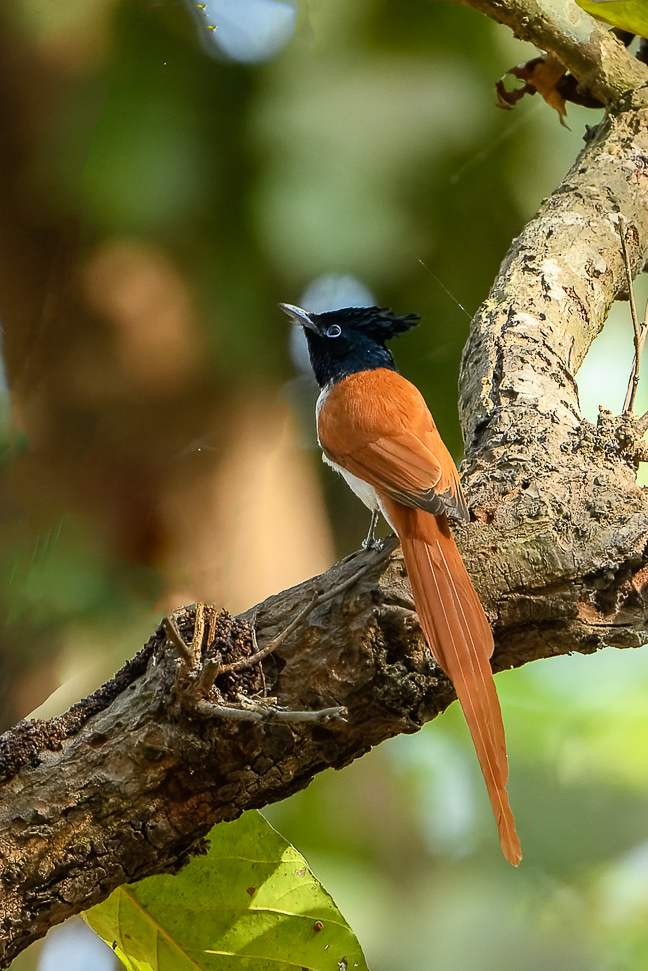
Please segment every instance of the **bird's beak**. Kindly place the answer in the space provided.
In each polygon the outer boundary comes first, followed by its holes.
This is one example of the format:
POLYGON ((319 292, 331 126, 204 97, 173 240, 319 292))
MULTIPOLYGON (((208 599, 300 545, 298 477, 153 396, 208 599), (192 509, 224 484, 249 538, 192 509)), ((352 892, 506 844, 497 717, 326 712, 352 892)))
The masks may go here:
POLYGON ((296 306, 284 303, 279 303, 279 307, 290 317, 293 322, 317 333, 318 329, 312 318, 313 315, 296 306))

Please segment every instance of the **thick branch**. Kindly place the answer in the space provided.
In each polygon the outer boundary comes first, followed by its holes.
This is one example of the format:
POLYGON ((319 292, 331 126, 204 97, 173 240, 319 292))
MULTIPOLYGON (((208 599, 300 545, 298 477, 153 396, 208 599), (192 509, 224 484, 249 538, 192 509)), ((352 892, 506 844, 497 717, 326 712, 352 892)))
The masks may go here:
MULTIPOLYGON (((179 867, 215 822, 290 795, 327 766, 341 767, 390 735, 415 731, 453 700, 452 688, 430 664, 411 603, 401 560, 363 553, 334 567, 317 583, 326 588, 351 577, 361 563, 371 567, 353 586, 318 608, 258 666, 211 675, 255 650, 248 622, 254 617, 260 649, 289 625, 312 597, 312 581, 283 593, 236 621, 208 610, 203 630, 192 645, 193 612, 180 615, 184 651, 160 629, 119 678, 54 722, 21 725, 0 744, 1 967, 54 924, 102 899, 121 883, 179 867), (303 711, 344 706, 344 717, 304 719, 303 711), (263 699, 252 712, 240 694, 263 699), (286 708, 303 714, 292 721, 286 708)), ((575 373, 615 297, 623 291, 623 271, 615 218, 621 211, 629 228, 628 247, 637 269, 648 258, 648 141, 645 108, 613 115, 600 126, 565 181, 513 245, 487 302, 475 319, 463 362, 461 405, 467 436, 466 488, 477 520, 457 537, 496 631, 495 669, 553 654, 646 642, 648 506, 634 479, 640 429, 630 417, 618 422, 605 415, 597 429, 579 420, 575 373)), ((547 4, 520 2, 493 4, 474 2, 539 45, 556 51, 575 75, 607 102, 642 83, 646 72, 600 30, 579 12, 569 28, 539 25, 547 4)))
MULTIPOLYGON (((476 316, 462 362, 460 407, 468 445, 465 482, 482 529, 469 531, 466 548, 486 602, 497 604, 499 643, 511 663, 519 663, 520 655, 548 643, 555 653, 642 644, 647 641, 644 573, 647 567, 648 507, 645 491, 636 486, 636 465, 645 452, 641 439, 646 426, 629 416, 616 420, 603 413, 597 429, 580 420, 575 374, 614 301, 627 287, 618 232, 618 215, 622 214, 627 227, 627 245, 634 267, 640 269, 648 257, 648 109, 641 109, 607 117, 594 133, 566 178, 511 247, 487 301, 476 316)), ((628 343, 633 340, 628 318, 628 343)))
POLYGON ((496 21, 510 27, 519 39, 531 42, 541 50, 555 53, 568 71, 576 77, 582 90, 586 91, 606 107, 618 104, 619 100, 648 82, 648 68, 634 58, 608 29, 601 25, 571 0, 462 0, 465 4, 475 8, 496 21))
MULTIPOLYGON (((211 689, 200 675, 217 661, 231 663, 256 649, 247 617, 234 620, 212 608, 205 613, 200 636, 191 648, 196 611, 180 613, 179 623, 186 645, 181 651, 160 627, 140 654, 113 682, 54 721, 23 723, 3 737, 0 747, 1 916, 0 965, 5 967, 19 951, 54 924, 106 897, 116 886, 151 874, 176 870, 215 822, 235 818, 241 811, 281 799, 306 786, 314 774, 330 766, 340 768, 390 736, 415 730, 452 702, 452 687, 432 666, 412 610, 401 561, 362 552, 337 565, 315 584, 325 591, 366 571, 339 597, 321 602, 295 631, 257 667, 222 674, 211 689), (344 717, 306 719, 303 712, 343 705, 344 717), (240 699, 240 693, 261 698, 255 709, 240 699), (267 704, 273 698, 282 708, 300 712, 299 718, 267 704)), ((313 597, 313 580, 265 601, 254 613, 259 649, 278 636, 313 597)))

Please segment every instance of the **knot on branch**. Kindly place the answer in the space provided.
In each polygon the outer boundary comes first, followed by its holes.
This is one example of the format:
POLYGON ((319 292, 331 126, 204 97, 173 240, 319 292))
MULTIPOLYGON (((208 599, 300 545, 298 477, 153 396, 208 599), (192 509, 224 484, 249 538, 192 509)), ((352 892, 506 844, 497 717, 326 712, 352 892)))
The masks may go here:
POLYGON ((183 708, 192 708, 200 698, 217 704, 239 702, 241 695, 250 696, 261 692, 265 686, 261 667, 248 666, 236 671, 237 663, 255 653, 255 640, 253 628, 245 619, 232 617, 226 610, 219 610, 212 605, 197 604, 178 608, 162 622, 169 641, 177 650, 180 658, 176 681, 176 696, 183 708))
MULTIPOLYGON (((181 607, 165 618, 164 624, 170 643, 176 647, 180 656, 172 695, 174 703, 182 714, 191 717, 221 718, 256 722, 271 718, 294 722, 323 722, 342 714, 345 706, 336 706, 308 711, 294 711, 278 706, 276 698, 268 695, 263 663, 285 639, 286 631, 260 649, 257 644, 255 628, 245 618, 234 618, 225 610, 218 611, 214 606, 197 604, 190 607, 181 607)), ((328 598, 328 593, 317 592, 307 607, 295 618, 299 622, 319 603, 328 598)))
MULTIPOLYGON (((278 704, 278 698, 268 696, 264 663, 306 620, 316 609, 340 597, 357 584, 359 580, 381 564, 386 564, 398 541, 395 537, 390 537, 375 546, 365 558, 341 581, 326 588, 314 580, 310 599, 278 634, 259 647, 256 634, 256 611, 251 624, 244 618, 233 619, 226 612, 201 604, 176 610, 163 620, 169 643, 177 650, 179 658, 172 697, 180 712, 188 716, 218 717, 249 721, 272 718, 285 721, 322 723, 341 716, 346 710, 344 704, 295 710, 278 704)), ((272 672, 273 683, 282 662, 277 659, 272 672)), ((353 555, 344 562, 349 565, 357 558, 353 555)))
MULTIPOLYGON (((648 461, 648 446, 643 437, 648 429, 648 413, 640 417, 627 412, 617 417, 601 406, 596 426, 585 420, 580 424, 577 448, 580 452, 590 453, 592 457, 596 456, 613 463, 622 463, 636 473, 640 463, 648 461)), ((564 445, 563 449, 570 446, 564 445)))

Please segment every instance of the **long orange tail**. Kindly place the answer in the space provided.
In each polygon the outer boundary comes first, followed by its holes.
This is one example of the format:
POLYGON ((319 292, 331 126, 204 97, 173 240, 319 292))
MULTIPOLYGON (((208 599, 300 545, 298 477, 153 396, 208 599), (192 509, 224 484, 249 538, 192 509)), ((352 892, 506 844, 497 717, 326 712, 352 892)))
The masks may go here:
POLYGON ((420 621, 433 657, 452 681, 467 722, 488 791, 499 833, 502 851, 509 862, 517 867, 522 857, 520 845, 506 790, 508 771, 505 737, 500 707, 489 660, 494 647, 491 629, 450 532, 446 516, 439 517, 384 498, 388 519, 399 535, 420 621))

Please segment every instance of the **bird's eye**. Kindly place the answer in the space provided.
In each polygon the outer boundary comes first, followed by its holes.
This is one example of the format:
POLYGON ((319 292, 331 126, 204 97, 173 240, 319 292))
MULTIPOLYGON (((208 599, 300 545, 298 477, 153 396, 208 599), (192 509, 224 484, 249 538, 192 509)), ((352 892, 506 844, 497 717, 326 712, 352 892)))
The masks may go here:
POLYGON ((326 336, 331 338, 335 338, 341 335, 341 328, 338 324, 333 324, 328 328, 326 332, 326 336))

